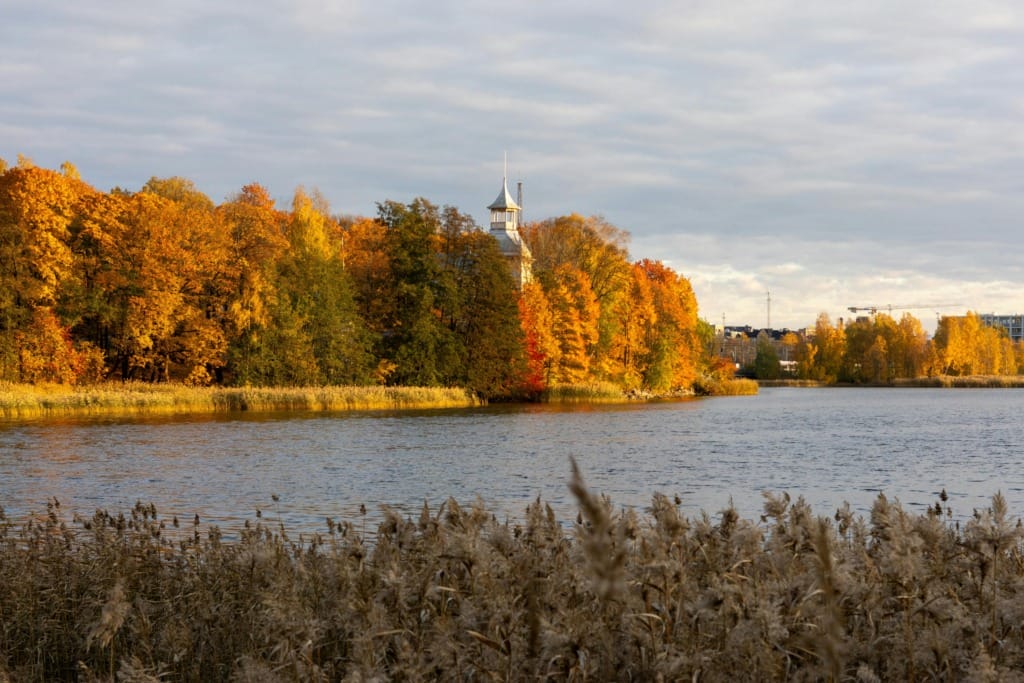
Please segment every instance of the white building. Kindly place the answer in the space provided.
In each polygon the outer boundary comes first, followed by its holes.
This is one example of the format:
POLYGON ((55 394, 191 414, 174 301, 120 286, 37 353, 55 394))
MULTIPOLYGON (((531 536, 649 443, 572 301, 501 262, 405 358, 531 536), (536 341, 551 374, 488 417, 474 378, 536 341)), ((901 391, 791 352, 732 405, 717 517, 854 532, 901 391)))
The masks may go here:
POLYGON ((503 177, 503 187, 497 198, 488 208, 490 212, 490 234, 498 241, 500 249, 509 263, 512 274, 518 288, 532 280, 532 255, 523 241, 519 231, 519 220, 521 208, 512 198, 507 187, 507 177, 503 177))

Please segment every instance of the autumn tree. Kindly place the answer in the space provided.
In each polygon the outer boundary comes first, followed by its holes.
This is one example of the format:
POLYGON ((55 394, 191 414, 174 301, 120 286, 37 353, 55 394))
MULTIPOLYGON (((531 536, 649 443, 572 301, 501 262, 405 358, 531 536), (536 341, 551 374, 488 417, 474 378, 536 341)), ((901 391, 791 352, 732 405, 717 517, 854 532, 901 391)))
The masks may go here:
POLYGON ((230 237, 230 289, 225 316, 225 328, 229 343, 229 362, 236 382, 241 384, 252 383, 260 380, 254 362, 272 320, 272 312, 277 304, 278 263, 290 245, 284 233, 287 215, 276 208, 274 201, 260 184, 250 183, 218 208, 225 231, 230 237))
POLYGON ((898 334, 894 342, 890 346, 889 353, 896 377, 913 378, 921 376, 924 372, 928 340, 927 335, 918 319, 909 313, 904 313, 898 323, 898 334))
POLYGON ((107 262, 111 270, 107 283, 112 287, 108 293, 112 308, 111 335, 122 379, 137 378, 149 380, 169 379, 172 344, 172 338, 185 314, 185 276, 181 267, 189 257, 180 238, 179 228, 183 227, 179 208, 173 201, 148 192, 139 192, 128 199, 118 220, 109 225, 107 262))
POLYGON ((57 172, 41 168, 18 166, 0 175, 0 293, 4 316, 17 315, 18 309, 26 314, 32 305, 52 305, 56 303, 59 289, 72 270, 73 256, 69 242, 69 229, 78 197, 89 188, 57 172))
POLYGON ((542 286, 537 280, 523 285, 519 300, 520 325, 524 336, 524 349, 526 366, 521 384, 522 390, 527 396, 539 396, 549 385, 554 369, 560 358, 560 349, 553 332, 553 316, 551 308, 542 286))
POLYGON ((104 356, 106 365, 115 366, 117 350, 115 326, 119 317, 117 292, 124 282, 123 274, 114 269, 112 258, 119 246, 116 242, 127 234, 120 222, 127 212, 128 198, 123 193, 89 193, 79 202, 77 215, 71 226, 71 243, 75 256, 75 276, 73 286, 66 288, 64 306, 74 312, 72 326, 75 336, 95 346, 104 356))
POLYGON ((357 218, 342 226, 342 257, 344 265, 352 280, 355 298, 360 313, 370 330, 379 335, 384 334, 392 323, 395 314, 393 308, 396 302, 389 292, 392 279, 387 236, 387 228, 383 222, 370 218, 357 218))
POLYGON ((326 202, 318 195, 308 196, 302 189, 296 190, 288 232, 291 249, 281 265, 281 281, 282 299, 287 298, 296 315, 303 323, 301 334, 308 336, 317 370, 313 383, 342 384, 366 384, 371 382, 375 363, 372 354, 372 339, 356 307, 352 284, 343 264, 341 246, 335 238, 336 233, 326 202))
POLYGON ((847 325, 844 330, 846 344, 844 357, 840 367, 839 379, 846 382, 865 382, 876 383, 892 381, 890 368, 889 349, 896 336, 896 326, 890 317, 884 314, 879 314, 870 318, 865 317, 847 325))
POLYGON ((179 244, 168 256, 173 259, 182 254, 184 259, 176 265, 180 281, 181 309, 175 313, 176 323, 166 346, 166 362, 163 378, 168 379, 168 367, 173 367, 187 383, 204 385, 212 382, 228 362, 228 336, 225 331, 226 313, 230 305, 238 270, 233 259, 231 237, 212 201, 195 187, 191 180, 176 177, 165 179, 151 178, 141 191, 170 200, 175 205, 169 216, 173 226, 173 238, 179 244))
POLYGON ((978 367, 977 346, 982 323, 974 313, 969 313, 965 317, 945 316, 941 318, 934 334, 932 343, 935 350, 941 374, 954 375, 969 375, 975 373, 978 367))
POLYGON ((597 378, 621 380, 627 371, 621 362, 624 331, 622 327, 622 307, 628 305, 627 298, 631 277, 631 268, 626 247, 629 234, 598 217, 585 218, 578 214, 571 214, 523 226, 523 237, 533 256, 533 269, 535 276, 545 284, 549 298, 555 285, 555 272, 567 267, 582 273, 597 305, 596 335, 586 348, 588 373, 593 373, 597 378))
POLYGON ((70 244, 70 226, 74 216, 74 208, 81 195, 91 191, 69 167, 67 175, 36 167, 20 156, 19 165, 0 174, 0 378, 18 380, 18 345, 14 335, 29 324, 39 309, 49 310, 57 304, 73 271, 74 257, 70 244))
POLYGON ((827 313, 821 312, 817 318, 813 336, 802 345, 798 352, 798 374, 801 378, 833 383, 837 381, 841 373, 846 355, 846 335, 844 329, 833 325, 827 313))
POLYGON ((67 300, 75 312, 74 332, 104 350, 115 372, 124 379, 133 378, 168 381, 173 378, 206 385, 227 361, 227 343, 223 321, 231 284, 230 240, 208 198, 185 181, 150 181, 151 189, 132 194, 121 192, 93 195, 82 201, 72 230, 76 259, 76 288, 67 300), (170 198, 158 193, 173 187, 170 198))
POLYGON ((642 260, 638 264, 650 283, 653 299, 655 315, 654 324, 650 329, 646 346, 649 350, 645 365, 645 385, 655 391, 677 390, 690 387, 697 375, 697 368, 700 355, 700 344, 697 335, 697 303, 689 281, 658 261, 642 260))
POLYGON ((659 320, 655 306, 654 293, 647 269, 641 264, 633 264, 630 268, 629 284, 624 296, 619 297, 613 310, 618 321, 617 332, 612 338, 609 354, 621 368, 621 375, 612 377, 628 389, 634 389, 642 387, 651 349, 649 345, 653 339, 651 332, 659 320))
POLYGON ((69 329, 54 313, 49 307, 35 307, 25 328, 15 333, 18 357, 19 381, 30 383, 44 382, 66 384, 98 381, 103 375, 104 363, 103 354, 89 343, 74 343, 69 329))
POLYGON ((590 347, 598 341, 598 330, 599 306, 585 273, 564 263, 547 275, 548 285, 545 290, 552 317, 552 334, 558 347, 556 358, 550 365, 548 384, 566 384, 581 383, 590 379, 590 347))
POLYGON ((960 375, 983 374, 1014 374, 1017 367, 1015 351, 1004 330, 986 326, 975 312, 969 312, 963 317, 945 316, 941 318, 932 341, 936 366, 942 374, 960 375))

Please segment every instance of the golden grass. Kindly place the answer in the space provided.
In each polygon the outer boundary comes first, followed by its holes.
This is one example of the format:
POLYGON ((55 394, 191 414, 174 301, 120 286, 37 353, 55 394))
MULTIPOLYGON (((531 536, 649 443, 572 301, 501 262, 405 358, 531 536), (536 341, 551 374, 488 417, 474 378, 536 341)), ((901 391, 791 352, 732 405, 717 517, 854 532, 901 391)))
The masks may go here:
POLYGON ((563 404, 586 403, 612 403, 627 402, 629 399, 621 386, 610 382, 591 382, 593 383, 569 384, 562 384, 549 387, 542 395, 542 402, 563 404))
POLYGON ((943 376, 915 378, 895 379, 894 385, 900 387, 951 388, 1024 388, 1024 376, 1020 375, 1007 376, 985 375, 957 376, 941 375, 943 376))
POLYGON ((833 386, 825 382, 817 380, 788 378, 787 379, 767 380, 756 380, 760 387, 794 387, 811 388, 833 386))
POLYGON ((500 523, 479 503, 464 509, 453 499, 410 520, 386 509, 373 543, 365 541, 352 523, 328 521, 324 534, 294 540, 280 527, 256 518, 233 543, 224 541, 219 531, 163 519, 152 506, 139 504, 126 514, 96 513, 92 518, 67 521, 55 500, 39 519, 17 524, 0 515, 0 680, 156 681, 511 680, 666 680, 737 681, 1018 680, 1024 665, 1024 572, 1023 531, 1009 515, 1001 495, 961 526, 940 501, 925 514, 912 514, 880 495, 866 520, 844 506, 832 518, 816 517, 803 499, 766 495, 762 520, 743 520, 733 509, 687 518, 678 502, 656 493, 648 511, 616 510, 609 500, 588 491, 575 467, 570 486, 581 508, 576 523, 565 525, 539 500, 528 507, 520 523, 500 523))
POLYGON ((709 396, 740 396, 757 395, 759 388, 758 381, 744 378, 718 379, 705 377, 699 379, 695 384, 695 390, 698 395, 709 396))
POLYGON ((191 387, 175 384, 156 384, 130 382, 78 387, 62 385, 32 385, 0 383, 0 416, 19 418, 46 416, 202 413, 238 411, 320 410, 325 411, 465 407, 479 405, 480 401, 469 392, 456 388, 398 387, 242 387, 234 388, 212 387, 191 387))

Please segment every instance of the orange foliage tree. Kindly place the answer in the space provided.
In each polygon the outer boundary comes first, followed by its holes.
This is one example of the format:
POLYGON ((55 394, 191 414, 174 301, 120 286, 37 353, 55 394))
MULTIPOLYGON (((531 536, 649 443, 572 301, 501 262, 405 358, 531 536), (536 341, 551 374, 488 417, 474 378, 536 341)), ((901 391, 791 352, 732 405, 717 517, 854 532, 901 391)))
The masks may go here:
POLYGON ((71 163, 58 172, 37 168, 23 157, 14 169, 0 163, 0 375, 2 379, 68 382, 97 376, 197 383, 393 383, 460 384, 488 397, 517 392, 534 396, 550 384, 610 380, 629 388, 678 389, 692 381, 701 347, 695 335, 696 303, 688 281, 659 262, 631 264, 625 247, 629 234, 599 218, 570 214, 523 227, 523 236, 533 253, 535 280, 518 292, 495 242, 466 215, 451 207, 440 209, 424 199, 380 203, 378 218, 334 218, 321 196, 298 189, 289 210, 278 209, 265 188, 253 182, 218 207, 185 178, 152 178, 138 191, 99 192, 82 182, 71 163))
POLYGON ((648 350, 645 376, 646 386, 657 391, 688 389, 696 377, 699 358, 699 341, 697 335, 697 303, 690 282, 660 262, 645 259, 639 262, 638 266, 650 284, 653 300, 655 317, 649 331, 646 345, 648 350))
POLYGON ((75 206, 81 196, 92 190, 79 180, 77 172, 70 164, 65 164, 65 174, 35 167, 27 160, 21 157, 19 165, 0 174, 0 378, 10 380, 29 380, 19 375, 24 366, 18 350, 27 342, 26 336, 32 328, 42 332, 44 328, 31 326, 41 321, 36 314, 42 306, 47 312, 56 304, 73 271, 74 255, 70 247, 70 226, 74 217, 75 206))

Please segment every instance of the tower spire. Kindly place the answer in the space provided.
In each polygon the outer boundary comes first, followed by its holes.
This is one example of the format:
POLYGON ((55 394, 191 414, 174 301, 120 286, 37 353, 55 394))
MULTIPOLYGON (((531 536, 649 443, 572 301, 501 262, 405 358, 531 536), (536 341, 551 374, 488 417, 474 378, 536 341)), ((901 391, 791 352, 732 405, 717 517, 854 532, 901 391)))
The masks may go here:
MULTIPOLYGON (((502 252, 510 263, 517 286, 521 286, 532 279, 531 266, 532 257, 526 245, 519 234, 519 223, 521 207, 509 193, 507 181, 508 169, 507 151, 504 153, 502 186, 497 198, 487 207, 490 212, 490 234, 497 239, 502 252)), ((521 184, 518 191, 521 193, 521 184)))

